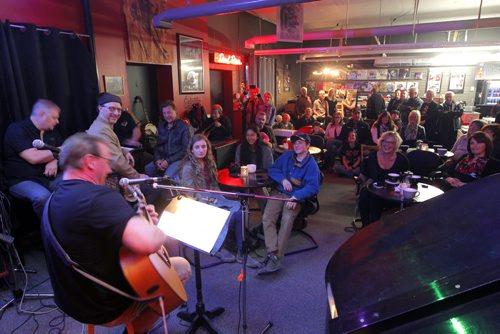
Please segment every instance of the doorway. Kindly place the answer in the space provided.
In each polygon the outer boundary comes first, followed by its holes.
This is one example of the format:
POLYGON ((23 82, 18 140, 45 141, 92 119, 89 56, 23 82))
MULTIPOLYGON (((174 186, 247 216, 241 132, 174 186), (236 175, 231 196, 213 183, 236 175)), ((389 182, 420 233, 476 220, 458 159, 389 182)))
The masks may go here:
MULTIPOLYGON (((220 104, 223 108, 224 115, 229 118, 233 126, 233 133, 234 131, 234 124, 232 106, 232 94, 233 96, 232 87, 232 71, 228 70, 216 70, 210 69, 210 101, 211 105, 216 104, 220 104)), ((210 110, 210 106, 206 109, 210 110)))
POLYGON ((172 66, 166 65, 131 64, 127 64, 128 90, 129 88, 130 104, 132 107, 132 111, 136 117, 140 120, 142 124, 146 124, 148 120, 158 125, 160 112, 159 111, 159 105, 166 100, 173 99, 172 66))

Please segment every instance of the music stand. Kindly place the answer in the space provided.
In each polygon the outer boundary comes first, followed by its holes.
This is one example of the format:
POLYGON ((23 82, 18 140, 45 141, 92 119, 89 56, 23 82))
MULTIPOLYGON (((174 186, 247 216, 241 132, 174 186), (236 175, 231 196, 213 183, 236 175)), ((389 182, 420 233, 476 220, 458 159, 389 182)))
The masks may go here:
POLYGON ((229 211, 196 201, 185 197, 179 196, 172 200, 163 213, 158 224, 158 226, 165 234, 182 242, 194 249, 195 267, 195 276, 197 296, 196 311, 191 313, 185 312, 180 312, 176 315, 181 319, 191 323, 188 333, 195 333, 198 328, 203 327, 210 333, 218 333, 209 320, 223 313, 226 309, 219 307, 207 312, 203 301, 200 259, 200 251, 214 255, 222 245, 227 233, 228 223, 228 219, 231 213, 229 211))

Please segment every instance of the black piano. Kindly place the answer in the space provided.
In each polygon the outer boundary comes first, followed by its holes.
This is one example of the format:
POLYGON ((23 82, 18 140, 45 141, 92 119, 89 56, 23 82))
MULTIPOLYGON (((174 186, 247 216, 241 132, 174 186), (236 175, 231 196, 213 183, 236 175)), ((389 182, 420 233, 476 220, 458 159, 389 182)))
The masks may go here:
POLYGON ((451 191, 440 196, 397 213, 356 233, 341 246, 332 257, 327 267, 325 276, 328 304, 326 333, 500 333, 500 173, 451 191))

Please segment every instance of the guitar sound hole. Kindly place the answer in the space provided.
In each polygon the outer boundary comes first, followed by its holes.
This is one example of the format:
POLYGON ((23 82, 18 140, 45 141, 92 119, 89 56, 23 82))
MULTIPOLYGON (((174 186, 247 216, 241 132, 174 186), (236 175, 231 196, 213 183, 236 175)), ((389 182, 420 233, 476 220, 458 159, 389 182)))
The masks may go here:
POLYGON ((152 294, 159 289, 159 285, 154 285, 151 287, 146 291, 148 295, 151 295, 152 294))

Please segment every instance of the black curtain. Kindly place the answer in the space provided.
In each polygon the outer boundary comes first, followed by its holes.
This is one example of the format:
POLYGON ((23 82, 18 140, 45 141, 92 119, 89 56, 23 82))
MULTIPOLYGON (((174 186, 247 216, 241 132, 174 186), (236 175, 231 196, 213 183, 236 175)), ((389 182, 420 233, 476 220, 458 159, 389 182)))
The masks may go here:
POLYGON ((31 108, 38 98, 48 99, 54 102, 61 108, 60 123, 57 129, 64 138, 76 132, 86 130, 96 116, 96 101, 98 93, 98 85, 95 62, 85 44, 74 34, 63 34, 55 28, 43 28, 48 31, 42 31, 33 25, 21 23, 22 29, 14 27, 8 22, 0 22, 0 140, 3 140, 5 130, 10 123, 28 118, 31 113, 31 108))

